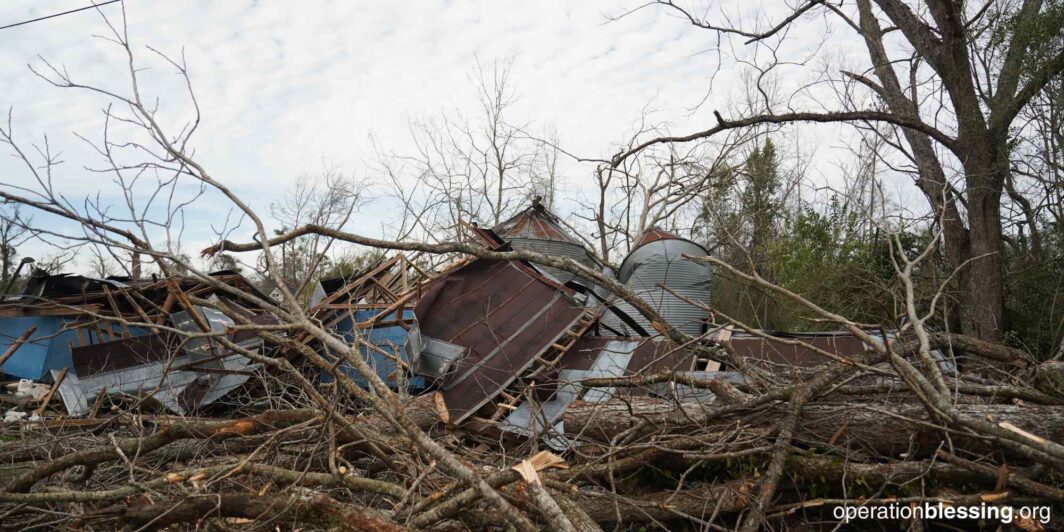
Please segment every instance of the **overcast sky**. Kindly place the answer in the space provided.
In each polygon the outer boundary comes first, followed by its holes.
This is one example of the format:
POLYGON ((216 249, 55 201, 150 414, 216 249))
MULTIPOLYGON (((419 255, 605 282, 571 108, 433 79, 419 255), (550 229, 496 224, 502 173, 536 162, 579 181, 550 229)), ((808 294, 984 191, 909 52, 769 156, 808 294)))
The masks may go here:
MULTIPOLYGON (((148 45, 170 55, 185 54, 204 120, 196 142, 196 156, 213 174, 261 209, 278 199, 296 177, 333 165, 357 176, 369 176, 370 136, 388 151, 410 151, 409 121, 440 112, 470 112, 474 91, 470 79, 473 62, 514 58, 513 81, 520 98, 512 116, 516 121, 556 129, 564 149, 583 156, 604 158, 631 131, 645 106, 655 109, 654 120, 669 123, 674 132, 687 132, 712 126, 712 111, 727 101, 734 84, 734 70, 717 71, 716 36, 690 27, 662 9, 648 9, 615 22, 608 20, 639 4, 622 0, 568 1, 397 2, 192 0, 176 1, 128 0, 126 4, 131 38, 152 73, 166 72, 143 47, 148 45), (705 98, 713 74, 717 75, 708 103, 691 112, 705 98)), ((63 149, 65 163, 55 177, 70 199, 113 187, 105 177, 86 172, 82 167, 96 162, 72 133, 99 136, 102 98, 54 88, 31 75, 26 65, 42 65, 40 57, 65 66, 74 78, 126 91, 124 64, 120 51, 92 36, 107 32, 100 15, 90 10, 0 31, 0 105, 12 107, 15 134, 26 143, 48 135, 53 149, 63 149)), ((5 0, 0 7, 0 26, 80 7, 86 0, 5 0)), ((189 213, 200 220, 185 231, 191 248, 210 237, 203 220, 219 223, 219 206, 203 199, 189 213)), ((173 117, 180 114, 183 98, 171 75, 148 87, 173 117)), ((830 173, 836 138, 808 136, 802 150, 821 161, 817 171, 830 173)), ((574 195, 590 175, 589 166, 565 163, 566 186, 574 195)), ((4 183, 23 182, 28 173, 11 159, 0 163, 4 183)), ((814 41, 823 30, 823 25, 813 21, 803 26, 814 41)), ((743 2, 722 5, 733 14, 752 8, 743 2)), ((379 230, 363 221, 350 229, 372 234, 379 230)), ((118 3, 100 9, 118 17, 118 3)), ((363 220, 379 218, 371 205, 363 220)))

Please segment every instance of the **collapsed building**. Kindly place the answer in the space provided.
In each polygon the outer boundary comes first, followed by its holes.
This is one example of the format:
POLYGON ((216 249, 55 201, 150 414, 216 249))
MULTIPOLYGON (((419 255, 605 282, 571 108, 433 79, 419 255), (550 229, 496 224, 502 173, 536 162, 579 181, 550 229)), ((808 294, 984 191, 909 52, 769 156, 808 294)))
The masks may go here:
MULTIPOLYGON (((692 344, 678 345, 664 337, 633 305, 573 273, 528 262, 466 258, 436 272, 422 272, 387 301, 409 301, 410 313, 400 320, 404 332, 383 346, 373 331, 393 326, 366 320, 356 327, 376 350, 364 358, 392 387, 407 381, 406 390, 415 393, 433 393, 440 418, 450 424, 515 436, 543 436, 552 447, 568 445, 562 415, 571 403, 605 401, 619 395, 656 395, 685 399, 712 400, 709 391, 666 382, 647 387, 586 388, 580 384, 587 379, 622 378, 670 373, 742 382, 743 377, 707 357, 692 344), (387 353, 395 363, 380 364, 379 353, 387 353)), ((673 328, 704 343, 718 346, 770 372, 789 372, 831 361, 823 353, 849 357, 871 348, 848 332, 786 334, 742 331, 712 323, 710 314, 712 273, 710 265, 689 258, 708 255, 703 246, 656 227, 645 232, 614 273, 568 232, 560 220, 537 200, 531 206, 491 229, 472 227, 473 237, 488 249, 502 251, 515 249, 568 258, 612 276, 644 300, 673 328)), ((323 280, 317 293, 378 286, 379 269, 345 280, 323 280)), ((378 306, 379 312, 395 312, 399 306, 378 306)), ((361 310, 373 298, 357 298, 361 310)))
MULTIPOLYGON (((673 374, 741 382, 743 377, 707 357, 691 343, 679 346, 660 334, 661 325, 651 323, 628 302, 569 272, 527 262, 463 258, 437 269, 428 268, 419 257, 397 254, 349 277, 318 280, 305 310, 309 317, 353 350, 338 354, 307 332, 295 333, 283 348, 234 323, 277 323, 268 310, 230 296, 231 290, 252 293, 259 301, 274 303, 243 277, 230 271, 212 273, 206 280, 183 276, 160 280, 100 279, 68 275, 34 275, 21 295, 6 297, 0 307, 0 370, 11 377, 46 383, 50 390, 41 410, 56 393, 70 416, 94 415, 103 398, 122 395, 153 401, 172 413, 192 413, 255 380, 263 370, 248 354, 305 358, 307 348, 365 389, 369 380, 345 358, 355 354, 390 387, 411 394, 432 393, 442 421, 515 437, 543 437, 553 448, 568 445, 562 415, 572 403, 606 401, 619 395, 644 395, 711 400, 712 393, 668 382, 642 387, 584 387, 583 380, 673 374), (193 302, 211 300, 226 313, 193 302)), ((644 232, 614 272, 574 237, 559 219, 538 201, 492 229, 473 227, 474 237, 486 248, 499 251, 522 249, 567 258, 614 277, 656 310, 663 320, 683 334, 777 373, 827 362, 822 351, 848 357, 871 347, 849 333, 810 333, 784 338, 779 334, 737 331, 711 322, 712 268, 691 258, 708 254, 703 246, 656 227, 644 232)), ((326 386, 335 376, 319 366, 314 376, 326 386)))
MULTIPOLYGON (((215 401, 253 377, 258 365, 213 339, 182 336, 179 332, 224 334, 235 323, 231 317, 217 310, 192 303, 200 299, 219 303, 250 322, 266 323, 273 319, 260 308, 232 298, 226 287, 269 300, 236 271, 218 271, 203 279, 180 277, 136 281, 126 278, 99 279, 67 274, 51 275, 38 271, 31 277, 21 295, 5 297, 0 305, 0 342, 5 348, 0 358, 0 372, 19 379, 51 383, 48 400, 57 394, 71 416, 93 413, 105 396, 127 396, 156 402, 168 410, 183 415, 215 401)), ((228 335, 228 340, 240 350, 261 351, 264 342, 258 337, 245 331, 228 335)))

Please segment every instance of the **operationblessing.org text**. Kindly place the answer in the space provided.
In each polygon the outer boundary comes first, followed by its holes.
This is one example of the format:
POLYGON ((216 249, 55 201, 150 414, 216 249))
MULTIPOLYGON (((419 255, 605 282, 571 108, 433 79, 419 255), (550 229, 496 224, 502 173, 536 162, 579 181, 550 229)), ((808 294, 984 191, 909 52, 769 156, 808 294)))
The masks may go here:
POLYGON ((916 519, 939 520, 995 520, 1009 525, 1016 519, 1036 521, 1043 524, 1049 523, 1052 517, 1052 509, 1047 506, 1022 506, 1018 507, 982 504, 978 505, 949 505, 942 503, 925 502, 921 504, 894 504, 871 506, 838 506, 833 509, 834 518, 847 522, 858 520, 905 520, 916 519))

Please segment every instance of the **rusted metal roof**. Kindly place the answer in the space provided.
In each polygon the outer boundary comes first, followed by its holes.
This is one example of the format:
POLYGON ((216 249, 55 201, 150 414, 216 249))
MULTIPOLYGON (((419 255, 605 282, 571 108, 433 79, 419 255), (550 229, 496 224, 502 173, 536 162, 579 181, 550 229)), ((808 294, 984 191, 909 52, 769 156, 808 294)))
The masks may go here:
POLYGON ((433 281, 415 308, 422 334, 465 348, 467 352, 441 390, 451 423, 459 423, 497 395, 527 369, 585 314, 585 309, 573 300, 571 290, 544 277, 528 265, 517 261, 492 261, 480 259, 469 263, 433 281))
MULTIPOLYGON (((723 343, 738 357, 758 363, 808 367, 831 363, 831 359, 807 347, 799 345, 792 345, 783 340, 768 339, 746 333, 736 333, 723 343)), ((826 333, 787 333, 771 332, 770 334, 784 339, 797 340, 839 356, 849 357, 863 353, 871 348, 860 339, 848 332, 826 333)))
POLYGON ((498 224, 493 230, 507 240, 518 238, 560 241, 581 245, 580 241, 563 228, 559 218, 544 207, 536 197, 533 201, 531 206, 505 221, 498 224))
POLYGON ((665 338, 614 337, 602 336, 586 336, 578 341, 562 360, 559 368, 566 370, 587 370, 593 367, 596 360, 601 358, 604 354, 619 353, 627 354, 627 363, 622 376, 645 375, 669 371, 684 371, 692 368, 693 350, 680 347, 665 338))
MULTIPOLYGON (((550 256, 570 258, 589 267, 595 267, 595 260, 581 241, 564 229, 559 218, 545 208, 538 197, 533 200, 531 206, 508 220, 497 225, 493 230, 499 237, 510 243, 513 249, 531 251, 550 256)), ((537 268, 563 283, 567 283, 575 278, 574 274, 548 266, 536 265, 537 268)))
POLYGON ((676 235, 657 227, 651 227, 645 231, 642 237, 635 247, 638 247, 657 240, 670 239, 681 239, 676 235))

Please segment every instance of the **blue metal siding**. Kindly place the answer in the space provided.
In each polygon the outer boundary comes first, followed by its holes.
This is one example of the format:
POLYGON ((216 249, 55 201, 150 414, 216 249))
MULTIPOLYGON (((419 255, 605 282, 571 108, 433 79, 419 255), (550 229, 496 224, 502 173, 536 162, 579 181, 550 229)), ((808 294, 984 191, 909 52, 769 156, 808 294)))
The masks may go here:
MULTIPOLYGON (((0 319, 0 353, 10 347, 30 326, 37 326, 36 330, 30 337, 0 368, 0 373, 15 377, 40 381, 50 379, 49 371, 73 367, 70 349, 71 345, 77 346, 81 344, 77 334, 73 328, 77 321, 69 318, 50 316, 19 316, 0 319)), ((109 336, 101 338, 94 328, 84 328, 82 332, 88 342, 92 344, 110 340, 109 336)), ((130 335, 138 336, 148 333, 147 329, 130 328, 130 335)), ((112 325, 116 337, 120 336, 118 326, 112 325)), ((109 325, 100 324, 101 329, 109 325)))
MULTIPOLYGON (((349 316, 336 324, 333 331, 338 334, 349 344, 355 343, 357 337, 361 335, 363 340, 377 347, 380 351, 362 344, 359 349, 361 356, 374 370, 381 379, 394 388, 399 385, 398 372, 402 370, 392 357, 397 357, 405 364, 410 364, 403 347, 409 333, 401 325, 389 325, 357 330, 354 324, 368 321, 378 314, 377 310, 355 310, 353 319, 349 316)), ((346 373, 361 387, 368 388, 368 382, 358 370, 345 363, 339 367, 346 373)), ((405 376, 409 390, 418 390, 427 387, 427 382, 423 376, 405 376)), ((416 323, 413 310, 404 310, 401 317, 410 324, 416 323)), ((384 322, 396 320, 399 315, 394 312, 377 320, 384 322)), ((329 380, 328 376, 323 374, 323 380, 329 380)))
MULTIPOLYGON (((0 320, 0 346, 5 352, 30 326, 36 326, 36 330, 31 336, 2 366, 2 373, 16 377, 36 380, 40 380, 48 369, 51 349, 53 343, 57 343, 56 333, 61 325, 61 318, 55 317, 46 317, 28 316, 26 317, 13 317, 0 320)), ((65 360, 69 365, 69 351, 65 360)))

